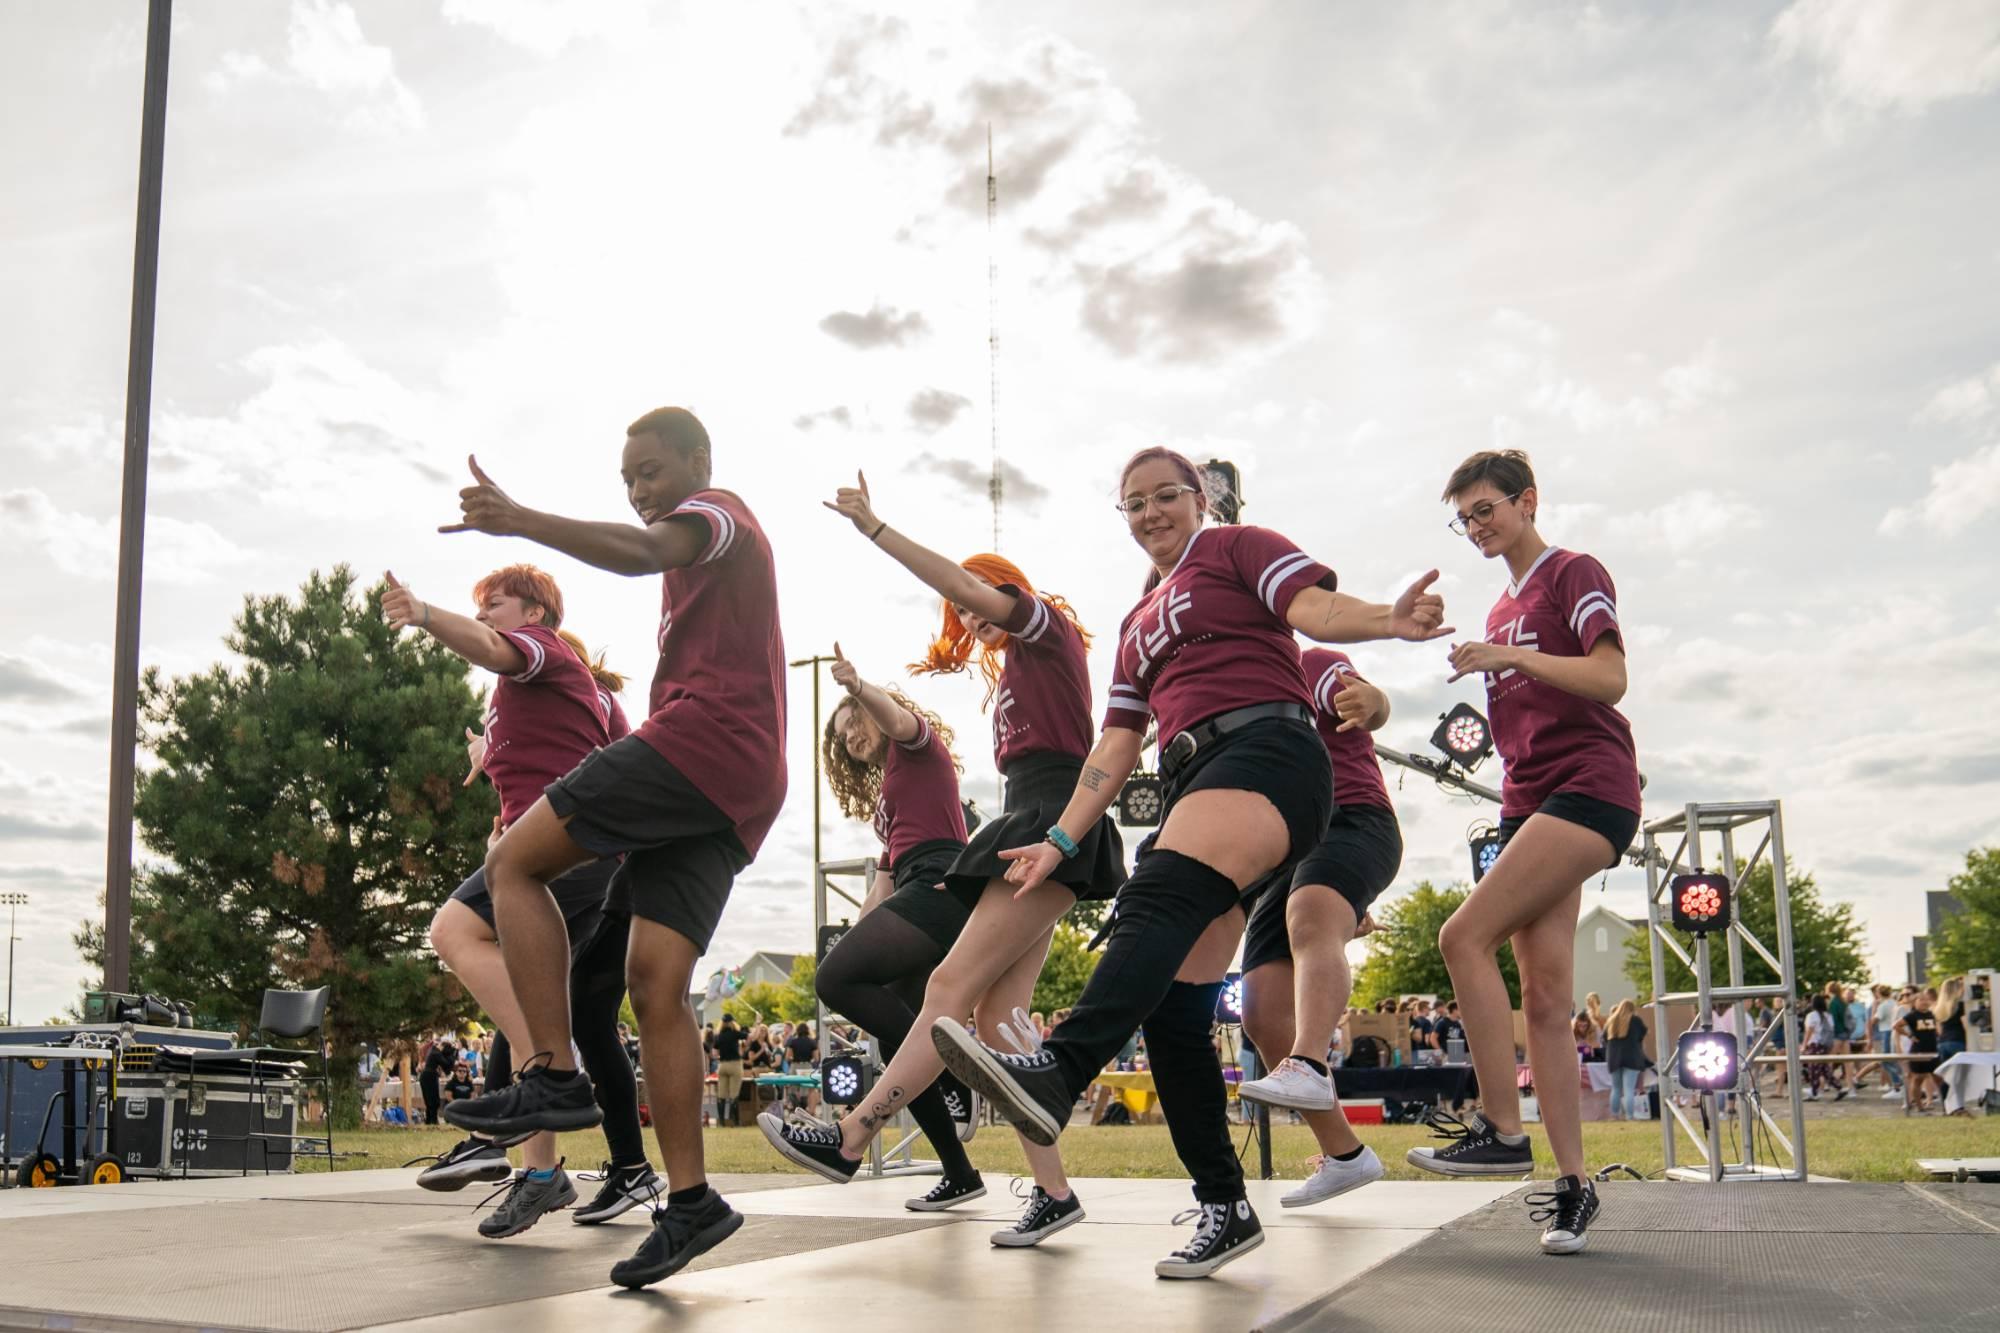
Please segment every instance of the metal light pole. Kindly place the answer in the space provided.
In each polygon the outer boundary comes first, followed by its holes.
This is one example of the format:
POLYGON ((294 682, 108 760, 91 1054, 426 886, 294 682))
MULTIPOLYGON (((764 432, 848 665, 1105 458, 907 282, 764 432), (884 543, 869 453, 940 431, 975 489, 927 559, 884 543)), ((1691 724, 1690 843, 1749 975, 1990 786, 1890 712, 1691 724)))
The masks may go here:
MULTIPOLYGON (((822 789, 820 755, 821 708, 820 684, 821 680, 820 664, 835 661, 833 657, 815 654, 789 663, 792 668, 810 668, 812 672, 812 702, 813 724, 811 731, 814 823, 813 838, 813 855, 816 883, 823 861, 821 841, 822 835, 822 789)), ((817 930, 826 923, 819 919, 815 924, 815 948, 817 948, 817 930)))
POLYGON ((137 711, 139 634, 153 355, 172 0, 149 0, 129 354, 115 641, 105 915, 105 989, 124 992, 130 986, 130 898, 137 711))
POLYGON ((9 906, 9 920, 6 1024, 14 1025, 13 992, 14 966, 14 944, 17 938, 15 934, 16 914, 17 909, 28 904, 28 894, 21 892, 0 893, 0 905, 9 906))

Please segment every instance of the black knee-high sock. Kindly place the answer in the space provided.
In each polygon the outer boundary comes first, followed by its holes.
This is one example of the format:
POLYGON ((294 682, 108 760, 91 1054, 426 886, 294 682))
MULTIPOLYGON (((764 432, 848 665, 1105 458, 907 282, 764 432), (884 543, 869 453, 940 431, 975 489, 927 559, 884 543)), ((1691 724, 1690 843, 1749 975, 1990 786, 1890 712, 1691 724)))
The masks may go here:
POLYGON ((634 1166, 646 1162, 643 1133, 639 1124, 636 1079, 630 1058, 617 1035, 618 1012, 626 992, 625 960, 629 931, 629 918, 609 918, 599 925, 573 962, 570 975, 570 1005, 574 1040, 603 1116, 603 1129, 613 1166, 634 1166))
POLYGON ((1233 881, 1202 862, 1173 851, 1156 849, 1145 856, 1119 896, 1117 911, 1104 954, 1068 1020, 1059 1026, 1046 1044, 1066 1078, 1073 1096, 1081 1093, 1134 1032, 1164 1001, 1177 973, 1210 922, 1236 905, 1240 896, 1233 881))
POLYGON ((504 1032, 496 1030, 492 1046, 487 1062, 484 1091, 491 1092, 503 1089, 512 1081, 511 1047, 504 1032))
POLYGON ((1164 999, 1143 1024, 1148 1060, 1175 1150, 1192 1177, 1194 1197, 1200 1203, 1229 1203, 1244 1196, 1244 1178, 1229 1136, 1226 1091, 1219 1059, 1212 1041, 1215 1006, 1225 983, 1190 983, 1174 981, 1164 999))
MULTIPOLYGON (((818 969, 815 986, 822 1001, 876 1037, 891 1058, 912 1029, 918 1015, 905 996, 913 978, 920 988, 944 953, 928 935, 893 912, 877 908, 844 935, 818 969)), ((936 1083, 919 1090, 898 1093, 877 1083, 861 1106, 862 1113, 873 1114, 878 1105, 891 1113, 906 1106, 930 1142, 949 1179, 964 1180, 974 1173, 936 1083)))

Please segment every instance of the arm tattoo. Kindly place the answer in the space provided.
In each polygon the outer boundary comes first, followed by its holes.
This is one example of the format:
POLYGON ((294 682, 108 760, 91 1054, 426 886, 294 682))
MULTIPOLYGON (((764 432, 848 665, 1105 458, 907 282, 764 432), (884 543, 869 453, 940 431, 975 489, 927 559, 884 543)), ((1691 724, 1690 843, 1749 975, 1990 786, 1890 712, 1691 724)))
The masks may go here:
POLYGON ((1082 771, 1079 780, 1079 785, 1093 792, 1099 791, 1104 783, 1108 779, 1109 774, 1093 766, 1086 765, 1082 771))

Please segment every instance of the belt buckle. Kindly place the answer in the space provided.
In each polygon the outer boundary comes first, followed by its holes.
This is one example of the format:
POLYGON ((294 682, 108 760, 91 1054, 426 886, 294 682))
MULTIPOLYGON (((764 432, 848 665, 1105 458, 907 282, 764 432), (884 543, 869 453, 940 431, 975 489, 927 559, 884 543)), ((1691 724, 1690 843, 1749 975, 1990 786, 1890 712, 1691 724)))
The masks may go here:
POLYGON ((1180 770, 1195 754, 1199 746, 1189 729, 1174 736, 1161 753, 1161 764, 1163 769, 1180 770))

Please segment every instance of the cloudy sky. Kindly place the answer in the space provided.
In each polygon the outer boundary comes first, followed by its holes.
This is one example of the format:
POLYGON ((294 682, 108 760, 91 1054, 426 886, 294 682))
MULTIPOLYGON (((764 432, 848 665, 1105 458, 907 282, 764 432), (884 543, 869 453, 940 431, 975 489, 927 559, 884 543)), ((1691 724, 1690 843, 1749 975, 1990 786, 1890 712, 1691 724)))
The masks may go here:
MULTIPOLYGON (((564 582, 572 626, 644 682, 658 591, 488 537, 440 537, 469 451, 524 502, 589 517, 623 517, 616 458, 626 421, 661 402, 692 405, 716 439, 717 483, 741 491, 774 539, 793 655, 842 644, 867 673, 888 679, 920 651, 931 599, 816 502, 865 467, 885 518, 951 553, 990 546, 986 128, 998 165, 998 431, 1009 479, 999 547, 1110 632, 1144 572, 1109 502, 1120 457, 1157 441, 1242 465, 1250 520, 1283 530, 1373 595, 1435 565, 1456 624, 1477 626, 1505 576, 1447 533, 1436 490, 1464 453, 1498 443, 1529 448, 1543 479, 1545 533, 1602 558, 1618 581, 1649 816, 1691 799, 1783 798, 1792 855, 1865 919, 1879 974, 1897 977, 1922 904, 1972 846, 2000 838, 2000 747, 1981 724, 2000 652, 1991 524, 2000 517, 2000 6, 1975 0, 1712 5, 936 4, 890 10, 558 0, 181 0, 174 29, 142 658, 175 673, 209 664, 244 594, 281 592, 341 560, 450 604, 496 564, 538 558, 564 582)), ((38 1019, 74 999, 83 970, 67 941, 101 886, 115 551, 144 16, 141 0, 12 0, 0 13, 0 558, 12 575, 0 653, 0 888, 25 890, 17 1012, 38 1019)), ((792 712, 793 800, 725 917, 712 962, 809 943, 810 701, 800 672, 792 712)), ((1384 739, 1419 749, 1437 711, 1476 690, 1447 685, 1443 645, 1359 650, 1398 706, 1384 739)), ((1487 812, 1411 781, 1398 794, 1410 849, 1403 882, 1462 875, 1465 828, 1487 812)), ((968 681, 913 687, 960 726, 971 794, 994 802, 986 729, 968 681)), ((828 811, 827 854, 864 854, 871 839, 828 811)), ((1609 875, 1603 901, 1640 913, 1638 872, 1609 875)))

